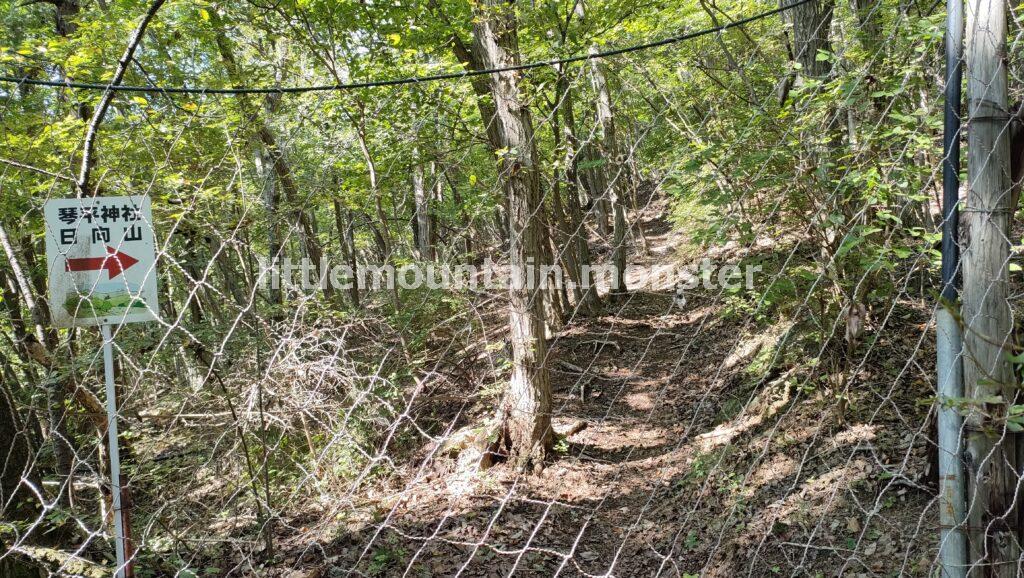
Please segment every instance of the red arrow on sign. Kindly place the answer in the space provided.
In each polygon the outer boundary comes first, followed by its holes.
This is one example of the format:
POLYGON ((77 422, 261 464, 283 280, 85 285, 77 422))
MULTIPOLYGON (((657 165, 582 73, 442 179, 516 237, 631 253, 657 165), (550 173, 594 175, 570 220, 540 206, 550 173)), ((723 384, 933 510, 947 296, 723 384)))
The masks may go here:
POLYGON ((66 262, 66 270, 72 272, 81 271, 106 270, 108 274, 108 280, 116 277, 139 261, 137 259, 108 246, 106 248, 108 255, 103 257, 77 258, 69 258, 66 262))

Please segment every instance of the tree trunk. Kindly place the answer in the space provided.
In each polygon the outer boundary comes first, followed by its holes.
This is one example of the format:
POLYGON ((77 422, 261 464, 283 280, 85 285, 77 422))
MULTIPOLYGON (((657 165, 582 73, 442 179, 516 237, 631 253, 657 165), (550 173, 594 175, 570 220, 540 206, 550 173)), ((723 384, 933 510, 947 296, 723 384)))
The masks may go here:
POLYGON ((551 337, 564 326, 565 316, 565 308, 561 296, 561 290, 564 285, 563 280, 557 274, 557 270, 553 267, 557 262, 556 251, 551 230, 548 225, 548 220, 544 212, 543 194, 541 200, 541 209, 533 218, 541 220, 540 228, 542 232, 541 247, 543 258, 542 264, 549 272, 545 274, 542 281, 546 291, 544 320, 546 324, 545 338, 551 337))
MULTIPOLYGON (((493 149, 506 151, 499 160, 499 180, 508 202, 510 230, 509 247, 511 276, 510 301, 510 336, 512 352, 512 375, 500 409, 502 445, 507 450, 512 463, 522 468, 532 465, 538 469, 554 443, 551 425, 551 388, 546 364, 547 348, 544 332, 544 292, 537 282, 537 264, 544 262, 542 219, 536 218, 542 209, 542 197, 530 113, 520 97, 517 72, 506 71, 491 74, 489 84, 495 111, 494 117, 482 119, 494 129, 488 131, 493 149)), ((514 5, 500 0, 484 0, 475 6, 473 54, 483 68, 498 68, 518 64, 519 54, 514 5)))
MULTIPOLYGON (((650 256, 649 242, 646 236, 643 225, 643 213, 639 199, 641 187, 644 182, 637 159, 635 154, 630 154, 628 158, 624 160, 628 168, 628 187, 625 193, 628 207, 632 209, 635 219, 629 229, 635 241, 640 247, 643 255, 650 256)), ((636 126, 635 119, 631 123, 628 139, 635 144, 633 151, 637 150, 642 136, 636 126)))
MULTIPOLYGON (((497 114, 497 108, 491 101, 491 82, 483 76, 478 75, 471 77, 471 84, 477 97, 476 101, 478 110, 484 126, 489 144, 493 153, 501 149, 498 143, 502 142, 501 130, 497 122, 493 122, 497 114)), ((475 50, 471 50, 458 35, 452 35, 452 48, 457 59, 468 68, 475 70, 481 70, 486 68, 483 64, 481 55, 475 50)), ((507 197, 503 197, 494 209, 493 217, 500 244, 503 248, 508 246, 511 234, 509 230, 510 216, 507 197)))
MULTIPOLYGON (((30 286, 3 226, 0 223, 0 246, 7 257, 14 283, 13 287, 22 298, 32 317, 32 331, 24 333, 25 348, 31 360, 48 369, 53 369, 54 363, 52 355, 53 332, 44 332, 43 327, 49 326, 49 316, 47 305, 34 297, 30 286)), ((91 391, 76 383, 73 376, 60 380, 59 385, 72 395, 89 416, 97 431, 102 434, 106 426, 105 407, 91 391)))
POLYGON ((441 226, 438 208, 444 206, 444 183, 442 180, 442 167, 438 161, 430 161, 431 189, 431 206, 428 212, 428 219, 430 230, 430 244, 432 248, 433 256, 434 260, 438 259, 438 248, 440 245, 440 230, 441 226))
MULTIPOLYGON (((606 188, 601 193, 601 197, 608 199, 613 217, 612 252, 612 262, 614 269, 609 295, 614 303, 623 300, 627 290, 625 280, 626 258, 625 235, 627 228, 623 203, 625 197, 623 184, 626 178, 626 171, 617 142, 611 99, 605 75, 600 62, 596 58, 591 60, 591 77, 597 98, 596 103, 597 124, 599 131, 598 153, 605 162, 597 169, 605 174, 601 180, 606 188)), ((597 52, 596 47, 591 47, 591 55, 597 52)))
MULTIPOLYGON (((280 235, 280 228, 278 214, 279 198, 276 179, 270 169, 271 161, 263 148, 259 147, 255 154, 255 165, 262 184, 262 199, 267 220, 268 266, 273 266, 275 262, 283 257, 280 235)), ((283 296, 280 283, 276 288, 271 282, 269 292, 269 299, 272 304, 280 306, 283 302, 283 296)))
POLYGON ((31 432, 26 426, 18 413, 13 395, 13 388, 8 380, 8 375, 0 375, 0 439, 5 440, 4 456, 0 463, 0 512, 5 520, 31 521, 37 513, 38 500, 21 480, 30 480, 34 486, 38 484, 37 476, 32 466, 34 457, 31 432))
POLYGON ((461 221, 466 225, 461 236, 463 243, 462 251, 467 262, 475 262, 473 255, 473 222, 466 210, 460 191, 455 185, 450 173, 454 171, 454 168, 448 167, 443 173, 445 181, 447 182, 452 195, 453 203, 459 209, 461 221))
POLYGON ((595 314, 601 310, 601 302, 596 287, 592 270, 588 236, 580 200, 580 190, 582 186, 578 167, 580 144, 577 136, 571 88, 563 70, 559 70, 559 76, 556 86, 559 100, 559 111, 563 120, 566 137, 565 168, 565 178, 567 185, 566 203, 569 222, 569 242, 575 246, 575 254, 579 271, 578 277, 581 291, 580 309, 586 314, 595 314))
MULTIPOLYGON (((4 457, 0 461, 0 518, 7 521, 28 524, 38 519, 41 504, 23 480, 38 488, 40 484, 33 447, 41 438, 35 428, 28 425, 18 412, 14 396, 16 377, 7 360, 0 355, 4 370, 0 375, 0 440, 4 440, 4 457)), ((39 578, 42 574, 39 568, 15 554, 11 553, 0 560, 0 578, 39 578)), ((21 305, 13 301, 14 292, 4 285, 4 305, 13 311, 21 305)), ((6 551, 5 538, 0 537, 0 550, 6 551)), ((21 329, 15 328, 16 332, 24 334, 24 324, 21 329)), ((34 421, 30 414, 29 421, 34 421)), ((21 320, 15 320, 16 325, 21 320)))
MULTIPOLYGON (((47 390, 47 398, 49 429, 48 433, 53 445, 55 469, 58 479, 58 490, 57 501, 64 506, 70 506, 73 501, 73 470, 75 453, 68 427, 67 400, 69 391, 80 392, 82 401, 94 402, 93 406, 85 405, 90 410, 100 409, 100 415, 92 417, 100 432, 105 428, 105 412, 101 403, 93 396, 87 396, 87 391, 77 385, 72 378, 66 377, 55 381, 47 390)), ((6 255, 18 293, 30 312, 33 324, 33 332, 25 334, 26 348, 33 360, 50 370, 54 369, 52 352, 57 348, 56 333, 50 329, 50 316, 48 307, 40 293, 34 293, 33 281, 21 266, 16 252, 4 227, 0 224, 0 243, 6 255)), ((31 244, 24 247, 29 265, 28 271, 33 271, 31 244)))
MULTIPOLYGON (((551 240, 552 250, 557 260, 561 262, 562 268, 567 278, 560 289, 560 296, 564 302, 563 313, 570 310, 572 303, 579 307, 582 303, 582 293, 577 263, 576 248, 572 242, 568 230, 571 226, 562 202, 562 168, 556 166, 553 177, 552 206, 551 240), (570 291, 573 297, 571 303, 569 299, 570 291)), ((557 93, 555 107, 551 112, 551 129, 553 141, 553 148, 556 152, 561 146, 562 137, 558 111, 557 93)))
POLYGON ((1011 188, 1009 157, 1006 50, 1007 21, 1006 4, 997 0, 981 0, 967 4, 967 45, 966 50, 968 110, 968 183, 963 240, 963 262, 964 380, 967 397, 978 399, 1001 396, 1002 402, 980 404, 967 414, 969 495, 968 529, 971 563, 980 565, 980 576, 1017 576, 1021 552, 1016 489, 1018 477, 1017 436, 1006 429, 1005 418, 1008 406, 1020 401, 1009 356, 1012 350, 1011 317, 1008 301, 1009 223, 1009 192, 1011 188))
MULTIPOLYGON (((883 6, 881 0, 851 0, 851 6, 856 13, 859 27, 857 33, 863 48, 871 53, 876 48, 881 37, 881 19, 883 6)), ((868 62, 874 64, 874 58, 868 62)))
MULTIPOLYGON (((805 180, 813 211, 809 218, 812 225, 811 231, 818 249, 816 259, 825 279, 830 282, 832 298, 840 308, 852 306, 851 298, 845 296, 842 261, 836 256, 856 210, 834 181, 844 177, 835 173, 838 158, 844 153, 838 150, 843 139, 846 114, 836 104, 828 101, 821 125, 803 129, 801 139, 805 144, 798 159, 797 170, 800 178, 805 180), (833 219, 832 215, 842 215, 844 220, 833 219)), ((834 9, 834 0, 815 0, 784 11, 783 18, 793 35, 792 58, 800 67, 795 81, 798 85, 807 81, 819 84, 819 88, 828 81, 833 68, 832 59, 819 59, 819 52, 832 52, 829 37, 834 9)), ((806 98, 792 102, 797 113, 803 113, 810 101, 806 98)), ((790 0, 783 0, 783 5, 791 4, 790 0)))
POLYGON ((415 158, 412 176, 415 210, 416 249, 420 260, 434 261, 434 252, 432 243, 433 237, 432 226, 430 214, 430 198, 424 183, 424 168, 418 150, 414 148, 413 154, 415 158))
POLYGON ((607 188, 606 175, 599 164, 603 161, 592 138, 587 138, 586 141, 580 143, 579 154, 586 168, 581 169, 577 166, 581 183, 589 198, 589 206, 594 216, 597 227, 597 231, 601 237, 606 238, 612 233, 610 221, 610 204, 605 192, 607 188))
MULTIPOLYGON (((823 79, 831 69, 831 62, 827 60, 818 60, 818 51, 830 52, 831 48, 829 40, 829 35, 834 7, 833 0, 816 0, 787 10, 783 12, 783 19, 791 28, 795 60, 801 64, 802 75, 817 79, 823 79)), ((782 0, 782 6, 792 4, 793 0, 782 0)))
POLYGON ((222 282, 227 290, 227 294, 231 296, 234 303, 239 309, 245 309, 248 303, 247 288, 241 287, 239 280, 246 280, 244 261, 239 263, 239 268, 236 269, 235 264, 228 251, 228 246, 221 242, 219 237, 212 235, 206 237, 208 248, 223 280, 222 282))
POLYGON ((360 304, 359 291, 357 283, 358 275, 356 253, 354 238, 354 216, 351 210, 344 210, 339 200, 334 200, 333 204, 335 215, 336 227, 343 259, 349 267, 351 276, 348 292, 354 308, 359 308, 360 304))

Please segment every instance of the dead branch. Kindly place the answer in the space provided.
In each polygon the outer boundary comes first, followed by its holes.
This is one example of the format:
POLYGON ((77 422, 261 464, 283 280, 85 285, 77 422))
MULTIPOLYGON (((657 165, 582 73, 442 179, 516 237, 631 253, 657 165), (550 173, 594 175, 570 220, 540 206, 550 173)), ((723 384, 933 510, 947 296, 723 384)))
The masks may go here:
POLYGON ((93 157, 99 126, 104 118, 115 93, 110 87, 120 84, 142 39, 144 32, 154 17, 156 13, 166 0, 155 0, 152 4, 130 38, 125 51, 119 61, 114 74, 97 107, 89 123, 84 143, 80 173, 76 183, 77 193, 80 197, 86 195, 89 188, 89 180, 93 163, 93 157))

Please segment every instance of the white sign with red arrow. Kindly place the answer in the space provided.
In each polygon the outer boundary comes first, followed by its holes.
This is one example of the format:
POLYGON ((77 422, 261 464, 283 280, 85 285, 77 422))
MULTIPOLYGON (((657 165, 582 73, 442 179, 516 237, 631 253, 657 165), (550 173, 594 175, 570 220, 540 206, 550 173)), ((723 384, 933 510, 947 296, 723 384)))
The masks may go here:
POLYGON ((117 420, 116 391, 114 382, 112 325, 158 319, 158 301, 155 241, 149 196, 123 196, 48 200, 44 207, 50 307, 53 324, 58 327, 101 325, 103 348, 110 469, 115 528, 115 553, 118 566, 115 576, 123 578, 130 560, 126 529, 126 516, 122 507, 117 420))
POLYGON ((49 200, 45 205, 46 236, 50 305, 54 325, 60 327, 132 323, 157 319, 159 312, 157 297, 157 274, 155 266, 155 243, 149 196, 123 196, 49 200))

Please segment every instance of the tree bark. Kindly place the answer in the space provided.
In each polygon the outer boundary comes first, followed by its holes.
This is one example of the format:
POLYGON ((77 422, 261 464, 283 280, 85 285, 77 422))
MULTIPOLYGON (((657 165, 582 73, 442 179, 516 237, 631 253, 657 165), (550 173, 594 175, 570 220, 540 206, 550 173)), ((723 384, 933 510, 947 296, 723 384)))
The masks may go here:
POLYGON ((4 375, 0 375, 0 438, 5 440, 5 450, 0 458, 0 513, 4 513, 4 519, 16 519, 25 512, 25 504, 35 503, 35 497, 23 487, 22 479, 31 480, 34 476, 30 462, 33 455, 30 434, 17 412, 11 389, 4 375))
POLYGON ((593 139, 589 137, 580 143, 578 155, 583 162, 585 168, 581 168, 577 165, 581 184, 589 199, 588 206, 594 217, 597 227, 597 231, 601 237, 606 238, 612 233, 610 203, 604 193, 607 189, 606 175, 599 165, 601 158, 593 139))
MULTIPOLYGON (((783 11, 783 19, 791 28, 794 57, 801 66, 802 75, 817 79, 823 79, 832 68, 829 60, 818 60, 818 51, 830 52, 829 34, 834 8, 833 0, 817 0, 783 11)), ((794 3, 790 0, 782 0, 782 6, 794 3)))
MULTIPOLYGON (((644 181, 642 177, 636 155, 632 155, 623 161, 628 165, 629 176, 628 183, 628 189, 626 193, 627 201, 634 214, 634 221, 630 229, 635 241, 640 245, 642 253, 646 256, 650 255, 649 241, 644 230, 642 218, 643 214, 639 199, 640 189, 644 181)), ((638 134, 634 118, 631 134, 631 141, 638 144, 641 138, 638 134)))
MULTIPOLYGON (((851 0, 851 6, 856 13, 859 27, 857 33, 864 48, 869 51, 873 51, 877 46, 881 36, 881 28, 882 4, 881 0, 851 0)), ((874 64, 874 58, 869 62, 874 64)))
POLYGON ((1001 395, 1001 402, 980 402, 967 414, 969 495, 968 530, 971 563, 980 565, 981 576, 1017 576, 1021 552, 1018 517, 1018 436, 1006 429, 1005 417, 1009 405, 1021 402, 1009 356, 1012 350, 1011 315, 1008 301, 1009 223, 1009 199, 1011 187, 1009 156, 1006 50, 1007 21, 1006 4, 997 0, 981 0, 967 3, 967 35, 966 58, 968 109, 968 188, 963 233, 963 264, 964 380, 967 396, 979 400, 1001 395))
MULTIPOLYGON (((537 281, 537 264, 542 263, 544 232, 539 214, 542 209, 542 199, 531 118, 527 106, 521 101, 518 72, 508 71, 490 74, 489 87, 494 105, 494 117, 482 119, 489 124, 492 147, 503 152, 498 165, 499 180, 508 202, 510 230, 509 248, 511 274, 510 303, 510 337, 512 352, 512 375, 500 409, 502 443, 512 463, 522 468, 532 465, 538 469, 554 443, 551 425, 551 387, 546 364, 547 349, 544 318, 544 292, 537 281)), ((474 7, 473 53, 482 68, 499 68, 519 63, 516 19, 514 5, 502 0, 484 0, 474 7)))
POLYGON ((435 160, 430 162, 430 170, 432 187, 430 196, 432 207, 428 212, 428 216, 431 236, 430 240, 435 260, 438 258, 438 248, 441 244, 440 230, 443 225, 440 218, 439 208, 445 205, 444 194, 445 189, 442 177, 443 169, 440 162, 435 160))
MULTIPOLYGON (((471 77, 471 85, 477 97, 476 102, 478 110, 486 132, 488 142, 493 153, 501 149, 499 144, 502 140, 497 123, 490 120, 496 118, 497 110, 490 98, 491 92, 490 83, 488 79, 481 75, 471 77)), ((458 35, 454 34, 452 38, 452 48, 457 59, 466 67, 473 70, 482 70, 486 68, 483 63, 479 54, 464 43, 458 35)), ((511 233, 508 226, 510 217, 507 197, 503 197, 494 209, 494 222, 502 248, 508 245, 511 233)), ((444 18, 443 12, 439 15, 444 18)))
POLYGON ((55 8, 54 18, 55 28, 58 34, 63 37, 67 37, 77 31, 77 23, 72 21, 78 14, 80 10, 80 3, 76 0, 53 0, 52 3, 55 8))

